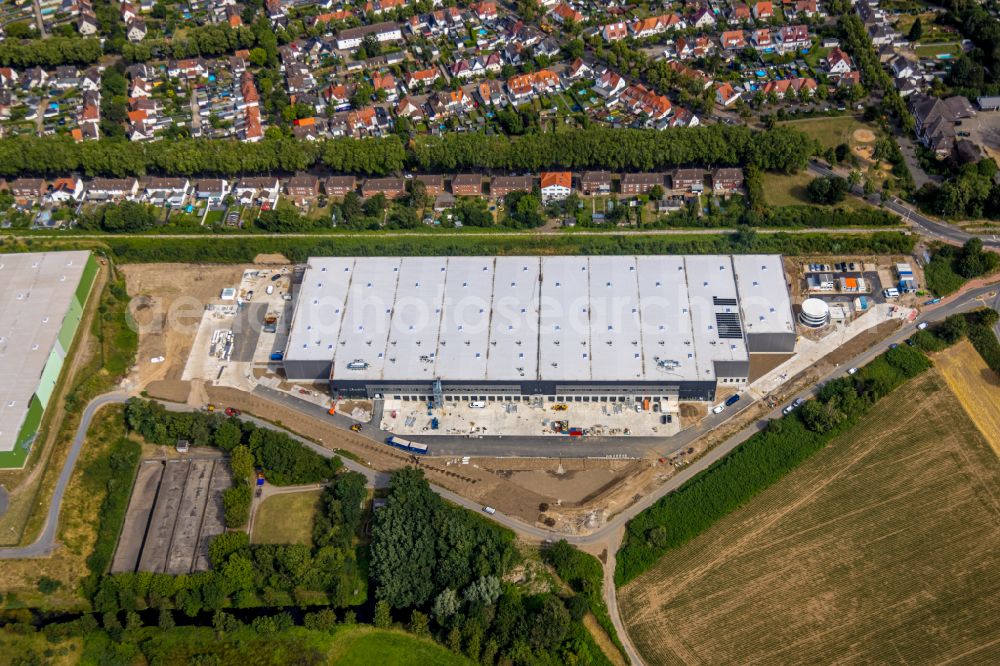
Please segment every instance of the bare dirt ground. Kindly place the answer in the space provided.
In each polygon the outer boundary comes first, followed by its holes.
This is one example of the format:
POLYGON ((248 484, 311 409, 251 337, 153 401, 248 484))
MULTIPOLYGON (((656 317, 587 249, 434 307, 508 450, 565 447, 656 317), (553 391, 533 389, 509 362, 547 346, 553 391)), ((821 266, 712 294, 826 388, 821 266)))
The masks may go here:
POLYGON ((998 456, 1000 456, 1000 377, 986 365, 981 356, 966 339, 934 357, 933 361, 967 413, 998 456))
POLYGON ((930 371, 889 396, 860 425, 842 435, 778 483, 686 545, 665 555, 654 567, 620 591, 621 611, 639 650, 648 664, 715 663, 765 664, 786 663, 996 663, 1000 645, 1000 463, 937 371, 930 371))
POLYGON ((282 254, 275 253, 267 254, 263 253, 257 255, 254 259, 253 264, 264 264, 268 265, 275 264, 287 265, 293 263, 282 254))
POLYGON ((132 386, 143 388, 156 381, 180 379, 206 304, 222 302, 218 298, 224 286, 238 286, 243 272, 243 266, 230 266, 187 264, 131 264, 123 267, 129 295, 133 298, 129 311, 139 327, 139 346, 136 365, 128 380, 132 386), (164 362, 152 363, 151 359, 164 357, 164 362))

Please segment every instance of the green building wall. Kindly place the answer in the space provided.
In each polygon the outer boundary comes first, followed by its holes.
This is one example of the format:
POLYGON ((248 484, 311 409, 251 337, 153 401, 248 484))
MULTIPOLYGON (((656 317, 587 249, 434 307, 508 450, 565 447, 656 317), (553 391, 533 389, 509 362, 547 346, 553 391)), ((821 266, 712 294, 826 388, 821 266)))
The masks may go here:
POLYGON ((35 393, 32 397, 28 412, 19 432, 14 449, 8 452, 0 452, 0 469, 19 468, 23 466, 49 403, 57 385, 68 353, 79 329, 87 302, 99 271, 100 266, 94 255, 90 254, 80 280, 63 321, 56 341, 47 361, 35 393))

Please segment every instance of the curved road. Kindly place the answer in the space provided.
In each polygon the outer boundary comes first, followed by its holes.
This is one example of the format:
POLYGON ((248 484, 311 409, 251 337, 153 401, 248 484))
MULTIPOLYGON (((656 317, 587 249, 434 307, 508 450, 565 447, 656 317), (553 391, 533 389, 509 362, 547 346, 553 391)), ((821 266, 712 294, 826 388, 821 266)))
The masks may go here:
MULTIPOLYGON (((875 200, 871 200, 865 196, 860 186, 854 186, 851 190, 852 194, 875 206, 879 205, 901 217, 904 221, 918 226, 924 234, 946 242, 962 244, 974 236, 952 225, 936 220, 921 213, 913 207, 896 198, 882 200, 876 195, 871 195, 875 200)), ((844 177, 832 169, 816 162, 810 161, 808 169, 818 175, 828 177, 834 176, 839 177, 844 177)), ((1000 248, 1000 241, 995 237, 980 236, 984 245, 993 248, 1000 248)))
MULTIPOLYGON (((630 640, 619 613, 613 577, 616 554, 628 521, 666 495, 675 490, 765 427, 769 420, 782 416, 779 406, 708 452, 651 493, 616 515, 593 533, 585 535, 567 535, 526 523, 517 518, 498 512, 492 515, 492 519, 522 535, 539 540, 562 539, 580 546, 604 547, 608 556, 604 569, 604 596, 615 627, 631 661, 640 665, 642 661, 630 640)), ((0 549, 0 559, 15 559, 45 557, 55 551, 59 514, 67 486, 94 415, 105 405, 123 403, 131 396, 121 391, 98 396, 86 406, 55 488, 41 534, 35 542, 23 547, 0 549)), ((985 297, 997 288, 989 285, 970 290, 958 296, 947 299, 927 309, 924 315, 904 327, 875 347, 854 357, 848 365, 859 366, 869 362, 884 351, 886 345, 904 341, 915 329, 917 323, 938 321, 952 314, 987 304, 985 297)), ((248 415, 243 417, 261 426, 282 431, 317 453, 332 458, 336 453, 283 428, 248 415)), ((388 481, 389 475, 342 457, 346 468, 364 474, 372 485, 382 488, 388 481)), ((481 504, 432 484, 432 489, 445 499, 473 511, 481 511, 481 504)), ((845 371, 838 369, 826 375, 811 389, 802 393, 802 397, 814 395, 824 383, 845 371)), ((168 403, 168 410, 191 411, 192 407, 168 403)), ((727 416, 731 418, 740 412, 729 412, 727 416)), ((1000 305, 1000 297, 992 305, 1000 305)))

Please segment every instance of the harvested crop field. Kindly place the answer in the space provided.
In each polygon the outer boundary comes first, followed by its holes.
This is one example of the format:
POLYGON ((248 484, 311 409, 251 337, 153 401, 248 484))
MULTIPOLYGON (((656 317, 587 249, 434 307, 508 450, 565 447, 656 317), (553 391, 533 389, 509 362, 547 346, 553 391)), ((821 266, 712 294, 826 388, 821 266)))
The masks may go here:
POLYGON ((619 591, 620 607, 631 636, 648 664, 709 663, 771 664, 782 663, 996 663, 1000 658, 1000 463, 938 371, 931 371, 895 391, 861 423, 706 533, 662 558, 658 565, 619 591))
POLYGON ((986 365, 981 356, 966 339, 937 356, 935 362, 953 392, 981 433, 989 442, 996 454, 1000 457, 1000 377, 986 365))

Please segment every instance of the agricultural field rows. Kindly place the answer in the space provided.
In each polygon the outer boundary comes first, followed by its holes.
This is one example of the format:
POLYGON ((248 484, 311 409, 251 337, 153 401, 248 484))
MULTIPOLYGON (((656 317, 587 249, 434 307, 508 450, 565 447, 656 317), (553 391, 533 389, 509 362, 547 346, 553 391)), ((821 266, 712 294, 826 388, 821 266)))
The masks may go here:
POLYGON ((703 663, 940 663, 957 658, 966 663, 997 663, 1000 650, 1000 463, 937 371, 930 371, 894 392, 861 425, 839 437, 787 477, 717 524, 714 529, 662 558, 657 565, 624 588, 619 596, 623 619, 648 664, 703 663))

